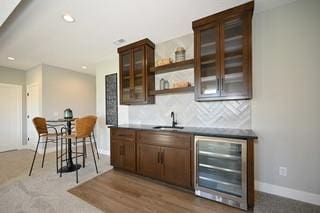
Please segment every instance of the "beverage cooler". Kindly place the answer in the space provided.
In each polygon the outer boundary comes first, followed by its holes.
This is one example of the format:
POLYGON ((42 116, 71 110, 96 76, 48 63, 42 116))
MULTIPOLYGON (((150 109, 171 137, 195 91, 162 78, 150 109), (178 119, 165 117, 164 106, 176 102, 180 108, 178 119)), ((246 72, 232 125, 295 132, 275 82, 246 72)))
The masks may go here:
POLYGON ((246 210, 248 209, 247 200, 247 166, 246 159, 247 151, 246 140, 219 138, 211 137, 195 136, 195 167, 195 175, 194 179, 195 195, 216 201, 239 208, 246 210))

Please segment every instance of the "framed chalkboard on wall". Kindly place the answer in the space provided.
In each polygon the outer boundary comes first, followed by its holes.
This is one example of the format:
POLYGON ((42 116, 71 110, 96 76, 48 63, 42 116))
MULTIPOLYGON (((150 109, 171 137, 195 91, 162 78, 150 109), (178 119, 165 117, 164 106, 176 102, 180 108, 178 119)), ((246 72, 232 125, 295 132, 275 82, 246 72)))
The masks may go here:
POLYGON ((116 73, 114 74, 107 75, 105 76, 105 80, 106 108, 106 124, 109 125, 113 125, 117 126, 118 124, 118 103, 117 84, 117 75, 116 73))

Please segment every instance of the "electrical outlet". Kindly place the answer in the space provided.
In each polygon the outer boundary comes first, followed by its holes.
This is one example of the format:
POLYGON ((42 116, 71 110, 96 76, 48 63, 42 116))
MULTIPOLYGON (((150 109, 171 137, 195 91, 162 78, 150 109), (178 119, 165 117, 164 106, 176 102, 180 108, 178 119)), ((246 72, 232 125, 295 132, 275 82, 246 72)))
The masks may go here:
POLYGON ((285 176, 286 178, 287 174, 287 168, 285 167, 279 167, 279 175, 281 176, 285 176))

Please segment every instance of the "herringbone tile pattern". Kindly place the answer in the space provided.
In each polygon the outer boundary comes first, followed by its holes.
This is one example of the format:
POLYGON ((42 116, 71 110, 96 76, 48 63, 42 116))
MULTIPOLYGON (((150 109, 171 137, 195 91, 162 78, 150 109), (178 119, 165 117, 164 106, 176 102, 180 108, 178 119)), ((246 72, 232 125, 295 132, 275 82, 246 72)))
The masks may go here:
POLYGON ((162 125, 166 124, 170 125, 171 120, 170 115, 172 111, 176 113, 179 125, 186 126, 192 126, 228 128, 243 128, 241 129, 251 128, 251 108, 250 101, 245 100, 239 101, 227 101, 205 102, 194 102, 194 93, 187 93, 185 94, 164 95, 156 96, 156 104, 152 105, 129 106, 129 123, 135 124, 139 124, 162 125))

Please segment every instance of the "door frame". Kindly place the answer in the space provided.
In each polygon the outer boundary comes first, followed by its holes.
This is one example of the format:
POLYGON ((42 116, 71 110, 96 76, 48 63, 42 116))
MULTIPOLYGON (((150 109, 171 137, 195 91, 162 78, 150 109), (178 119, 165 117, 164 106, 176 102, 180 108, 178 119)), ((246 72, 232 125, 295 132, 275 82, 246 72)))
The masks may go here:
MULTIPOLYGON (((26 132, 27 140, 29 136, 30 138, 29 131, 29 125, 27 116, 29 115, 28 98, 28 94, 30 86, 31 87, 37 86, 39 91, 38 90, 39 94, 38 101, 39 101, 38 110, 38 114, 40 117, 41 113, 41 97, 40 84, 38 83, 31 83, 26 85, 26 116, 26 132)), ((35 142, 33 142, 33 143, 28 140, 27 141, 27 145, 33 148, 34 149, 33 145, 37 143, 35 142)), ((30 128, 33 128, 33 125, 31 125, 30 128)))
POLYGON ((18 114, 17 126, 18 134, 17 139, 18 137, 17 149, 19 149, 23 147, 22 132, 22 98, 22 85, 13 84, 1 83, 0 84, 0 85, 9 87, 18 89, 17 90, 18 94, 17 101, 18 105, 17 109, 18 108, 16 113, 18 114))

